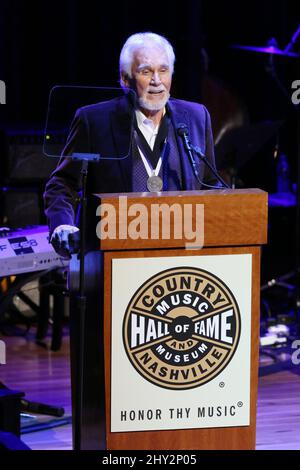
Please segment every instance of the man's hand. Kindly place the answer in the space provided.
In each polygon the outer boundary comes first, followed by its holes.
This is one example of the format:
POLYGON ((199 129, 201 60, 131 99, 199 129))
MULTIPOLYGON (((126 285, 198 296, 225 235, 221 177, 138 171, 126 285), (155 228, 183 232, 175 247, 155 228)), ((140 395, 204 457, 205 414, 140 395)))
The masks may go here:
POLYGON ((53 247, 57 253, 61 256, 65 258, 70 258, 73 251, 70 245, 69 235, 80 231, 77 227, 69 225, 61 225, 56 227, 52 234, 50 241, 53 247))

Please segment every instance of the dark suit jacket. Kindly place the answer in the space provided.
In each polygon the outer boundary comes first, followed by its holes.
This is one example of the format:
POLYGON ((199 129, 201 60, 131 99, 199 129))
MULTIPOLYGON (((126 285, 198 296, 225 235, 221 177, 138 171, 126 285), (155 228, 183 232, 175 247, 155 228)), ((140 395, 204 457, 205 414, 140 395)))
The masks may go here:
MULTIPOLYGON (((67 155, 77 152, 97 153, 101 155, 118 157, 128 154, 132 125, 133 109, 125 95, 124 96, 113 100, 81 108, 77 111, 72 123, 67 143, 62 155, 67 155)), ((168 140, 170 147, 169 159, 175 152, 180 156, 183 186, 177 190, 192 190, 201 189, 199 184, 195 177, 181 140, 177 135, 176 130, 178 124, 183 123, 188 126, 190 139, 192 143, 200 148, 214 166, 214 157, 212 133, 209 113, 203 105, 175 99, 170 99, 167 106, 175 131, 168 140)), ((52 174, 46 186, 44 195, 45 211, 48 221, 51 234, 56 227, 62 224, 75 225, 75 217, 78 201, 78 194, 81 188, 81 180, 80 173, 81 163, 62 157, 56 169, 52 174)), ((89 164, 87 189, 89 199, 88 203, 90 212, 93 212, 93 216, 89 216, 90 228, 95 234, 95 203, 90 196, 95 193, 122 193, 132 191, 132 158, 130 154, 127 158, 116 158, 89 164)), ((216 184, 214 177, 201 161, 199 169, 200 180, 210 184, 216 184)))

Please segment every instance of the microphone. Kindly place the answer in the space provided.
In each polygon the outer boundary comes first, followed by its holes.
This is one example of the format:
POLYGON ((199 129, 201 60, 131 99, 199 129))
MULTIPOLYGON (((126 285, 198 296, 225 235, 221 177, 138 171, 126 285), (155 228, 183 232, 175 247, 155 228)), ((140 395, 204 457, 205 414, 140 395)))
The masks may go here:
POLYGON ((229 188, 228 184, 219 176, 216 170, 212 165, 207 158, 203 153, 199 147, 192 145, 189 139, 189 133, 188 126, 184 123, 180 123, 177 127, 177 134, 182 138, 184 146, 189 158, 196 178, 202 187, 202 185, 213 188, 218 189, 220 187, 209 185, 200 180, 198 169, 193 155, 194 151, 200 158, 208 167, 217 179, 222 185, 222 187, 229 188))
POLYGON ((180 123, 177 128, 177 132, 180 137, 182 137, 186 150, 192 150, 188 136, 189 136, 189 133, 187 125, 184 123, 180 123))
POLYGON ((199 178, 199 175, 195 160, 193 154, 193 149, 191 144, 189 140, 189 131, 187 125, 184 123, 179 123, 177 127, 177 134, 182 138, 184 146, 189 158, 196 178, 201 185, 202 183, 199 178))
POLYGON ((197 146, 192 145, 189 139, 189 131, 187 125, 183 123, 180 123, 177 128, 177 131, 178 135, 182 137, 183 139, 186 150, 194 151, 202 158, 206 158, 205 156, 199 147, 197 146))
POLYGON ((188 128, 186 124, 182 123, 180 123, 177 128, 177 131, 178 135, 182 136, 186 135, 187 137, 189 134, 188 128))
POLYGON ((21 399, 21 412, 25 412, 26 411, 32 413, 49 415, 50 416, 62 417, 63 416, 65 411, 64 408, 60 407, 56 407, 41 403, 28 401, 24 399, 21 399))

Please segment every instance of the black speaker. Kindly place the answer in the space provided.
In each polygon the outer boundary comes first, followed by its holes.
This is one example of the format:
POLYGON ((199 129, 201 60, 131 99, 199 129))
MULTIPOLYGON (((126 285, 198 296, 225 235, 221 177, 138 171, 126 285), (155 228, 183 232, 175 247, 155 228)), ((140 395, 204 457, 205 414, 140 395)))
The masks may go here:
POLYGON ((57 165, 58 159, 45 156, 43 153, 43 133, 39 132, 29 131, 25 133, 18 133, 11 131, 4 136, 5 142, 2 146, 5 150, 5 181, 11 183, 22 183, 23 186, 26 183, 30 184, 46 180, 57 165))
POLYGON ((6 432, 0 430, 0 451, 12 451, 27 450, 31 450, 23 441, 12 433, 6 432))
POLYGON ((12 433, 16 436, 20 436, 20 423, 21 401, 22 397, 24 397, 24 392, 15 391, 8 388, 2 383, 0 381, 0 430, 7 432, 12 433))
POLYGON ((24 227, 30 225, 39 225, 45 223, 45 218, 43 212, 43 205, 42 196, 39 191, 14 188, 11 188, 2 193, 1 198, 1 225, 7 226, 13 228, 24 227))
POLYGON ((27 129, 21 131, 17 129, 2 129, 0 132, 0 151, 1 155, 0 162, 0 224, 13 228, 23 227, 29 225, 39 225, 46 222, 43 210, 43 201, 42 196, 46 181, 57 165, 58 159, 45 156, 43 153, 43 142, 44 138, 43 131, 39 130, 27 129))

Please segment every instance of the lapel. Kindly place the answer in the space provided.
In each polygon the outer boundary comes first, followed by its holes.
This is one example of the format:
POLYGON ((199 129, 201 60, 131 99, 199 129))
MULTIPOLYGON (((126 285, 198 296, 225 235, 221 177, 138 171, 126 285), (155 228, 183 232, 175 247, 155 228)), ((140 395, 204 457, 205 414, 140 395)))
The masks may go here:
MULTIPOLYGON (((117 153, 121 158, 118 159, 118 164, 122 181, 121 187, 124 188, 124 192, 128 192, 132 191, 132 154, 131 149, 133 132, 134 128, 133 124, 134 114, 134 109, 128 97, 125 95, 117 100, 116 104, 110 114, 110 120, 114 143, 117 153), (129 151, 127 158, 121 157, 129 151)), ((177 134, 177 128, 179 123, 183 123, 187 125, 191 136, 191 126, 190 117, 188 112, 181 103, 177 103, 175 99, 170 99, 167 106, 174 131, 174 137, 170 143, 171 149, 178 149, 180 157, 182 169, 183 187, 184 190, 188 189, 191 190, 198 189, 198 184, 193 172, 189 159, 184 148, 182 140, 177 134)), ((172 150, 169 157, 172 158, 172 150)))
POLYGON ((132 189, 132 155, 131 148, 132 144, 133 124, 134 110, 127 96, 125 95, 118 99, 115 106, 110 115, 110 120, 113 138, 118 158, 118 165, 122 179, 122 183, 121 187, 124 188, 124 192, 130 192, 132 189), (124 158, 125 154, 129 155, 125 158, 124 158))
POLYGON ((181 162, 183 183, 183 190, 194 190, 199 188, 199 185, 193 173, 192 167, 187 154, 184 147, 182 139, 178 136, 177 131, 178 125, 181 123, 187 124, 190 136, 191 134, 191 130, 190 119, 188 111, 184 109, 182 104, 177 103, 175 99, 170 99, 168 103, 168 108, 174 130, 175 142, 174 142, 178 148, 181 162))

